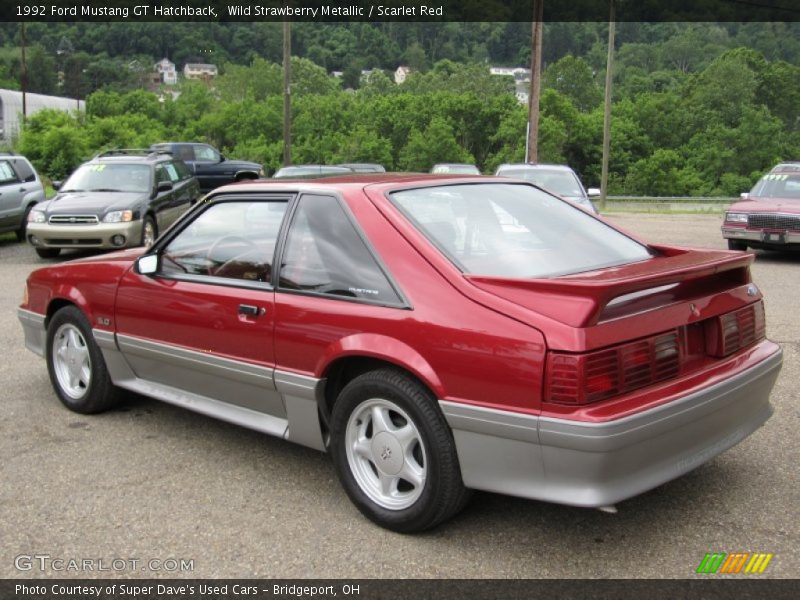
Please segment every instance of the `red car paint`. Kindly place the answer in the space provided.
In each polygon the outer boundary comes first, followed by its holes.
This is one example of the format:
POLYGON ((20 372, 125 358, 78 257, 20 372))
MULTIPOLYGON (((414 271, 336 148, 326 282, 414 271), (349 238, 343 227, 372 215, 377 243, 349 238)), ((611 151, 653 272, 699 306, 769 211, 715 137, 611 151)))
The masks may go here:
POLYGON ((350 356, 375 357, 413 372, 442 400, 589 422, 615 419, 639 412, 742 371, 778 349, 765 339, 722 360, 699 355, 676 378, 592 405, 576 407, 542 403, 547 350, 584 352, 678 328, 683 333, 687 327, 762 299, 751 284, 749 267, 752 257, 736 253, 650 246, 656 256, 640 263, 550 279, 519 280, 464 275, 421 234, 386 197, 389 192, 455 181, 460 183, 485 182, 483 178, 377 175, 305 182, 249 183, 219 190, 209 198, 226 193, 320 190, 340 196, 407 299, 409 309, 390 308, 278 290, 274 292, 219 286, 214 287, 139 275, 131 267, 141 248, 37 270, 29 277, 29 300, 22 308, 48 316, 63 302, 73 302, 85 312, 94 327, 323 379, 337 360, 350 356), (657 294, 609 307, 614 298, 660 286, 674 286, 657 294), (266 318, 255 320, 237 314, 236 306, 242 302, 263 306, 266 318))

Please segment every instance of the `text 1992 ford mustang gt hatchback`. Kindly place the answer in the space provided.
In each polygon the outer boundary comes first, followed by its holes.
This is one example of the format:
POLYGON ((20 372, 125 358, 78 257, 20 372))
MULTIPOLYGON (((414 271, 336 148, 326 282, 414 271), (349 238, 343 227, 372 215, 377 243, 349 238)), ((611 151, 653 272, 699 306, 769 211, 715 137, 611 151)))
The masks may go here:
POLYGON ((259 182, 220 187, 163 234, 149 251, 131 250, 40 269, 31 274, 19 314, 28 348, 44 356, 57 395, 69 409, 88 414, 113 407, 124 388, 330 453, 343 486, 356 506, 374 522, 397 531, 419 531, 442 522, 463 507, 471 488, 585 507, 605 506, 643 492, 695 468, 748 436, 768 419, 772 411, 768 397, 781 366, 781 349, 766 339, 762 296, 751 280, 748 254, 646 245, 593 216, 529 184, 499 178, 377 175, 299 182, 259 182))

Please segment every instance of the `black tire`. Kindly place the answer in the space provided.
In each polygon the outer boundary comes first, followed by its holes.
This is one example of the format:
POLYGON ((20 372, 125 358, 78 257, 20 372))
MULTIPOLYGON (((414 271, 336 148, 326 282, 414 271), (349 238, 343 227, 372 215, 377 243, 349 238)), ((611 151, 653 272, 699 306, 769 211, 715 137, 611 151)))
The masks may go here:
POLYGON ((25 241, 26 237, 27 225, 28 217, 34 205, 32 204, 27 206, 23 215, 21 223, 19 228, 15 232, 16 237, 17 241, 21 242, 25 241))
POLYGON ((53 387, 61 402, 72 411, 84 414, 98 413, 110 409, 121 400, 121 391, 112 383, 101 352, 93 337, 88 320, 76 306, 66 306, 57 311, 50 321, 47 329, 46 358, 48 370, 53 387), (72 385, 68 381, 83 364, 81 375, 75 376, 76 384, 72 385), (82 374, 88 365, 88 377, 82 374))
POLYGON ((340 481, 351 500, 365 516, 380 526, 401 533, 419 532, 433 527, 459 512, 469 499, 469 491, 464 487, 452 433, 431 392, 405 372, 390 368, 365 373, 349 382, 340 393, 333 408, 331 423, 331 453, 340 481), (370 414, 375 407, 371 403, 379 403, 378 410, 385 406, 387 415, 391 418, 389 437, 376 438, 385 431, 379 427, 363 420, 359 416, 370 414), (363 445, 381 454, 368 457, 355 450, 353 434, 361 430, 367 435, 371 430, 370 442, 363 445), (380 489, 382 476, 388 480, 396 480, 394 493, 400 496, 397 506, 389 507, 381 503, 395 500, 380 489), (409 465, 422 468, 423 482, 416 486, 401 475, 409 465), (406 446, 390 433, 407 430, 418 436, 402 437, 415 440, 406 446), (394 475, 378 469, 378 463, 383 467, 394 465, 394 475), (370 487, 370 479, 374 479, 375 487, 370 487), (384 445, 384 439, 394 440, 384 445))
POLYGON ((746 251, 748 247, 746 243, 739 241, 728 239, 727 244, 729 250, 740 251, 746 251))
POLYGON ((158 236, 158 228, 155 221, 151 215, 146 215, 143 220, 142 227, 142 235, 140 244, 146 248, 149 248, 158 236), (149 227, 152 232, 152 242, 147 240, 149 227))
POLYGON ((54 258, 58 257, 61 251, 61 248, 35 248, 37 255, 41 258, 47 259, 54 258))

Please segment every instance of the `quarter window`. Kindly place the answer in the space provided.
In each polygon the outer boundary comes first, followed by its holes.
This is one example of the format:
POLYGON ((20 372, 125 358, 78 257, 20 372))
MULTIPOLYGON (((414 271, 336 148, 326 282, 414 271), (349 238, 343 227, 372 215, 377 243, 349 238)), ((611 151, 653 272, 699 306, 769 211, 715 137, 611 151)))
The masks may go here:
POLYGON ((400 304, 401 300, 364 241, 336 198, 326 196, 304 195, 300 200, 289 231, 280 271, 279 287, 288 290, 298 290, 340 297, 355 298, 389 304, 400 304))
POLYGON ((11 165, 8 161, 0 161, 0 184, 3 184, 12 182, 17 181, 17 177, 11 165))
POLYGON ((33 170, 30 164, 25 160, 19 159, 15 160, 13 165, 20 180, 21 181, 29 182, 35 180, 35 175, 33 170))
POLYGON ((287 203, 283 201, 232 201, 213 204, 172 240, 161 255, 161 273, 171 275, 187 275, 222 278, 255 282, 269 282, 271 278, 273 257, 278 234, 287 203))

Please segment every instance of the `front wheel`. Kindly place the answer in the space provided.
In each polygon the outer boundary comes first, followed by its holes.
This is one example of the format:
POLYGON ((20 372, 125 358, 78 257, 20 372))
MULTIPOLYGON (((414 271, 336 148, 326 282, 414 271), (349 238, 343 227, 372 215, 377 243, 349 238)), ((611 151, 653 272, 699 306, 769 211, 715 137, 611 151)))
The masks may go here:
POLYGON ((413 378, 403 372, 392 369, 382 369, 361 375, 345 385, 334 406, 331 425, 332 440, 331 452, 339 478, 349 497, 364 515, 379 525, 393 531, 409 533, 428 529, 452 516, 462 508, 468 498, 468 492, 462 482, 457 454, 451 432, 431 393, 413 378))
POLYGON ((157 226, 153 218, 149 215, 144 217, 142 228, 142 236, 141 245, 147 248, 153 245, 157 237, 157 226))
POLYGON ((17 241, 21 242, 25 241, 26 237, 28 217, 33 207, 33 203, 32 205, 27 206, 24 212, 20 226, 15 232, 16 237, 17 241))
POLYGON ((100 350, 93 338, 89 322, 80 310, 74 306, 66 306, 55 313, 48 326, 46 352, 48 370, 53 387, 62 403, 71 410, 79 413, 88 414, 104 411, 116 405, 120 398, 120 391, 112 383, 100 350))

